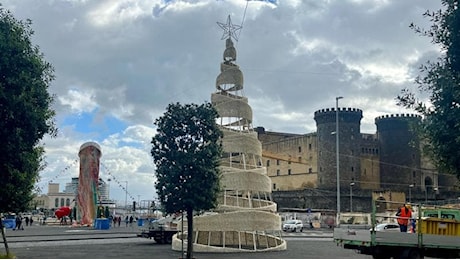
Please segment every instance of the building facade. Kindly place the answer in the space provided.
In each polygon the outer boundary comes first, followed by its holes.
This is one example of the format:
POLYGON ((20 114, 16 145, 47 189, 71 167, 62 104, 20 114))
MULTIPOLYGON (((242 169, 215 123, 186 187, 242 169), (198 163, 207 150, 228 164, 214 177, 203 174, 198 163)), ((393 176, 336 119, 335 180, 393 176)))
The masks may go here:
POLYGON ((52 216, 54 215, 54 211, 61 207, 66 206, 73 207, 75 204, 75 193, 66 191, 60 192, 60 187, 59 183, 48 183, 48 192, 45 194, 39 195, 33 198, 32 202, 32 208, 39 211, 47 213, 47 215, 52 216))
MULTIPOLYGON (((362 110, 355 108, 341 108, 337 111, 332 108, 317 110, 314 115, 317 126, 317 132, 305 134, 294 134, 265 131, 264 127, 257 127, 258 138, 262 142, 263 156, 263 162, 267 168, 268 175, 272 180, 272 187, 275 197, 284 192, 308 190, 312 189, 331 200, 330 205, 334 205, 337 188, 337 178, 336 125, 336 118, 338 114, 339 126, 339 148, 341 197, 347 198, 352 189, 357 196, 361 195, 371 201, 372 193, 395 194, 405 194, 407 200, 410 194, 425 200, 452 196, 456 196, 459 189, 459 183, 455 176, 439 173, 430 160, 422 154, 421 145, 415 133, 415 128, 421 121, 421 117, 413 114, 406 114, 386 115, 375 118, 377 129, 376 133, 361 133, 360 124, 362 117, 362 110)), ((297 205, 309 204, 302 202, 297 205)), ((303 197, 297 193, 296 197, 303 197)))

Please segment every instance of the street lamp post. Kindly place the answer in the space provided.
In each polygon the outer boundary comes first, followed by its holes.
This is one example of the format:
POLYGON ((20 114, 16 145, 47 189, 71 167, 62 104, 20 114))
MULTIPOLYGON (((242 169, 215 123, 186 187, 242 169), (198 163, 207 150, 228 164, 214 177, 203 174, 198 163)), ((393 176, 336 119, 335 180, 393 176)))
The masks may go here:
POLYGON ((414 186, 414 184, 410 184, 409 187, 409 203, 411 203, 411 190, 414 186))
POLYGON ((125 208, 127 214, 128 208, 127 200, 128 190, 128 181, 124 181, 126 185, 125 188, 125 208))
POLYGON ((110 201, 110 183, 111 179, 109 177, 107 180, 108 184, 107 195, 107 200, 110 201))
POLYGON ((352 193, 353 187, 355 184, 356 183, 352 182, 350 184, 350 212, 353 212, 353 206, 352 208, 353 204, 353 200, 352 202, 353 197, 352 193))
POLYGON ((340 223, 339 224, 340 216, 340 176, 339 157, 339 118, 338 101, 344 97, 340 96, 336 98, 336 173, 337 181, 336 179, 337 185, 337 217, 336 226, 338 227, 340 223))

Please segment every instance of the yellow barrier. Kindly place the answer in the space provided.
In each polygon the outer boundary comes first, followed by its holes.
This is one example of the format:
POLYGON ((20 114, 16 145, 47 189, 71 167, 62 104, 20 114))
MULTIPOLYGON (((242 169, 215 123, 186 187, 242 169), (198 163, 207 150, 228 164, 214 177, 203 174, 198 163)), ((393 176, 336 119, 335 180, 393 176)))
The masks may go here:
POLYGON ((427 218, 421 220, 421 223, 419 223, 420 232, 424 234, 444 235, 453 236, 460 236, 460 221, 448 219, 440 218, 427 218))

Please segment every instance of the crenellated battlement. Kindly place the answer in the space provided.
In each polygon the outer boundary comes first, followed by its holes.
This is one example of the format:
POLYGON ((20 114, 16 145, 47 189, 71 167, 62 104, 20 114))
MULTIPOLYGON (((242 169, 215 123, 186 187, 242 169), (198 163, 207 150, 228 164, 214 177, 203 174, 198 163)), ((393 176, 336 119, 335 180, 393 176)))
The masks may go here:
POLYGON ((338 110, 334 108, 328 108, 317 110, 314 114, 314 120, 318 123, 316 124, 326 123, 330 123, 335 122, 336 119, 335 119, 337 111, 338 111, 339 117, 343 118, 346 122, 354 123, 358 123, 359 124, 363 116, 361 115, 363 114, 362 110, 357 108, 344 107, 342 108, 338 108, 338 110))
POLYGON ((390 119, 395 119, 402 118, 400 119, 414 118, 420 120, 422 117, 420 115, 414 114, 407 114, 401 113, 403 114, 393 114, 380 116, 375 118, 375 120, 376 122, 381 120, 390 119))
MULTIPOLYGON (((344 107, 340 108, 339 106, 338 111, 341 112, 357 112, 362 114, 362 110, 357 108, 344 107)), ((326 109, 322 109, 315 111, 315 115, 322 113, 335 113, 336 111, 336 109, 334 108, 324 108, 326 109)))

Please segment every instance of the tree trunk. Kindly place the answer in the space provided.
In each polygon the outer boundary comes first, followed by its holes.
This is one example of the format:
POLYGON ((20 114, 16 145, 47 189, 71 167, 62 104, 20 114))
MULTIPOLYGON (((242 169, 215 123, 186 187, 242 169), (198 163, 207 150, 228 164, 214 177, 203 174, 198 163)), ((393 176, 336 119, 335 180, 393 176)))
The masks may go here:
POLYGON ((0 227, 3 240, 6 252, 7 257, 11 256, 10 255, 10 253, 7 241, 4 230, 4 227, 3 222, 0 218, 0 227))
POLYGON ((187 259, 191 259, 193 256, 193 209, 191 208, 187 208, 187 252, 186 257, 187 259))

